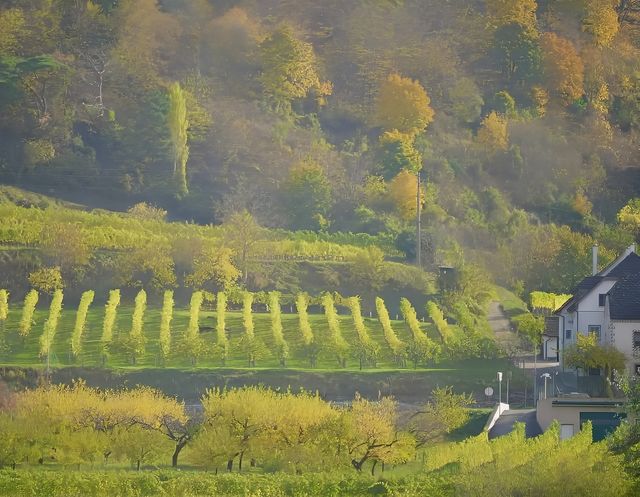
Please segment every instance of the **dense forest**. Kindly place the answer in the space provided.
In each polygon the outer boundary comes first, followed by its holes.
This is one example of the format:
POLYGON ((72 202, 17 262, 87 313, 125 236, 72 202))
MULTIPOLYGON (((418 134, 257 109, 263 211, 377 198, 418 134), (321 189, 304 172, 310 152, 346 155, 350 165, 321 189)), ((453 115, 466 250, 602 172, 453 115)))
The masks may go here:
POLYGON ((590 270, 590 246, 600 242, 603 263, 633 241, 640 225, 640 176, 636 158, 640 128, 640 2, 631 0, 406 0, 298 1, 285 0, 1 0, 0 5, 0 182, 95 207, 124 211, 143 200, 167 210, 170 219, 219 224, 245 209, 264 227, 314 231, 323 237, 338 232, 363 232, 390 241, 403 260, 416 260, 416 215, 419 199, 422 228, 421 261, 423 266, 476 264, 500 283, 519 290, 565 291, 590 270))

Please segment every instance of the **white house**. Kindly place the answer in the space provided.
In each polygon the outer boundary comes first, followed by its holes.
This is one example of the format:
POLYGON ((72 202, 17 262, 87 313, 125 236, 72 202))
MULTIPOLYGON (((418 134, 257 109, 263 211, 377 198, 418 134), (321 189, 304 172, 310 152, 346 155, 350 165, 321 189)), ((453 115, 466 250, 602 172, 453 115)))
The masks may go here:
POLYGON ((600 272, 597 271, 597 245, 593 252, 593 275, 582 280, 573 292, 573 297, 553 313, 558 317, 560 359, 562 367, 562 351, 568 346, 575 343, 577 334, 597 333, 602 344, 611 344, 625 354, 629 371, 640 375, 640 257, 636 253, 635 245, 631 245, 622 255, 600 272))

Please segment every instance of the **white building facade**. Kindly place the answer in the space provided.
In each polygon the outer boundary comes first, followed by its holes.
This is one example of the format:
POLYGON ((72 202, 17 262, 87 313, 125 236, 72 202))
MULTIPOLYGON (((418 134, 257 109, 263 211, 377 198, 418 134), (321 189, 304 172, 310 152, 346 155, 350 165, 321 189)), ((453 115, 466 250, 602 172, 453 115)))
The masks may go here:
POLYGON ((576 335, 594 333, 599 337, 601 345, 610 344, 626 355, 628 371, 640 374, 640 256, 635 254, 635 245, 630 247, 619 257, 602 271, 597 272, 597 247, 594 247, 594 274, 584 279, 573 291, 573 297, 554 313, 558 318, 558 329, 561 366, 564 368, 562 353, 565 348, 576 343, 576 335))

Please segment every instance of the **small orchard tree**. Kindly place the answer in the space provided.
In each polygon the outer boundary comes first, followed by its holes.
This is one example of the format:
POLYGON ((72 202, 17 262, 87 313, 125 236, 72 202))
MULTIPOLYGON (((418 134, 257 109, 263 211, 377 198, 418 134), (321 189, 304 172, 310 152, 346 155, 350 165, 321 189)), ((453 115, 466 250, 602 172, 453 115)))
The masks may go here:
POLYGON ((73 356, 77 358, 80 354, 82 350, 82 339, 85 329, 86 320, 89 308, 94 299, 95 293, 92 289, 83 293, 78 307, 75 324, 72 336, 71 345, 73 356))
POLYGON ((540 346, 542 342, 542 334, 544 331, 544 317, 532 314, 533 313, 525 313, 518 316, 515 319, 517 331, 521 336, 525 340, 534 347, 536 355, 538 355, 540 346))
POLYGON ((57 290, 63 288, 64 284, 59 267, 44 267, 30 273, 28 278, 31 286, 41 292, 51 295, 57 290))
POLYGON ((431 400, 425 404, 416 412, 412 416, 408 424, 409 430, 415 437, 418 447, 440 440, 446 434, 464 425, 470 419, 470 408, 475 402, 472 395, 454 393, 452 386, 433 389, 431 396, 431 400))

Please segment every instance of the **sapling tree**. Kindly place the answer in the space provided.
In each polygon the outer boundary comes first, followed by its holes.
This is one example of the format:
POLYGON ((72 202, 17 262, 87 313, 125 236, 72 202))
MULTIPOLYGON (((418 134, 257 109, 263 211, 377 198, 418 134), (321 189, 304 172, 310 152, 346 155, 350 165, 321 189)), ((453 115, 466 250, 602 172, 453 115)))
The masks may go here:
POLYGON ((280 296, 278 292, 269 292, 269 306, 273 337, 276 350, 276 354, 282 367, 286 366, 286 361, 289 355, 289 347, 284 337, 281 316, 280 296))
POLYGON ((160 326, 159 339, 160 350, 163 360, 166 360, 170 353, 171 349, 171 323, 173 315, 174 299, 172 290, 165 290, 163 298, 163 303, 160 326))
POLYGON ((82 350, 82 339, 85 329, 87 315, 89 307, 94 299, 95 293, 92 289, 83 293, 78 307, 75 324, 71 341, 71 348, 74 357, 78 357, 82 350))
POLYGON ((62 311, 63 291, 60 289, 54 291, 49 310, 49 315, 44 325, 43 333, 40 338, 40 356, 45 357, 49 356, 50 352, 56 333, 59 319, 62 311))
POLYGON ((113 337, 113 329, 116 321, 117 311, 120 301, 120 292, 119 288, 114 290, 110 290, 108 300, 105 306, 105 314, 103 324, 103 329, 101 339, 101 344, 103 356, 103 359, 106 358, 107 353, 113 337))
POLYGON ((426 309, 428 314, 430 318, 433 322, 441 338, 443 344, 447 344, 452 338, 452 333, 450 329, 442 311, 435 302, 429 301, 426 305, 426 309))
POLYGON ((2 332, 4 332, 5 323, 8 318, 9 306, 8 299, 9 301, 9 292, 4 289, 0 289, 0 326, 2 326, 2 332))
POLYGON ((332 295, 327 293, 328 294, 323 295, 321 300, 322 304, 328 324, 331 341, 331 345, 336 356, 336 358, 340 367, 346 367, 346 362, 349 349, 348 344, 342 335, 338 316, 332 295))
POLYGON ((25 295, 21 320, 19 326, 19 334, 23 339, 27 337, 31 331, 35 309, 39 298, 38 292, 34 289, 32 289, 25 295))
POLYGON ((415 310, 411 304, 406 298, 402 298, 400 302, 400 309, 406 323, 410 329, 413 336, 413 340, 408 349, 408 354, 414 364, 415 369, 419 363, 423 363, 428 360, 436 358, 440 348, 422 331, 415 310))
POLYGON ((139 357, 143 356, 145 352, 146 339, 144 335, 144 315, 147 303, 147 296, 145 290, 140 290, 135 299, 131 328, 128 338, 126 340, 125 346, 131 356, 132 362, 135 365, 139 357))
POLYGON ((299 293, 296 298, 296 307, 298 312, 299 322, 299 327, 302 338, 305 354, 309 359, 311 367, 316 367, 317 359, 319 352, 319 347, 312 330, 309 320, 308 312, 309 298, 306 293, 299 293))
POLYGON ((224 366, 225 363, 228 356, 229 348, 229 341, 226 332, 225 318, 227 306, 227 298, 225 292, 219 292, 217 295, 217 304, 216 308, 217 320, 216 330, 217 336, 217 344, 220 351, 221 359, 224 366))
POLYGON ((242 299, 243 309, 242 308, 244 333, 240 340, 240 345, 248 361, 249 367, 255 367, 258 358, 266 354, 266 348, 261 340, 255 335, 252 309, 254 298, 253 293, 244 291, 242 295, 242 299))
POLYGON ((372 340, 362 317, 361 311, 360 298, 356 296, 352 296, 344 300, 351 312, 358 340, 358 344, 356 348, 356 355, 359 361, 360 370, 366 365, 376 366, 377 358, 379 354, 379 346, 372 340))
POLYGON ((383 329, 384 337, 394 356, 394 359, 397 364, 404 366, 406 358, 406 344, 399 339, 392 327, 387 308, 382 298, 376 297, 375 301, 376 309, 379 321, 383 329))

